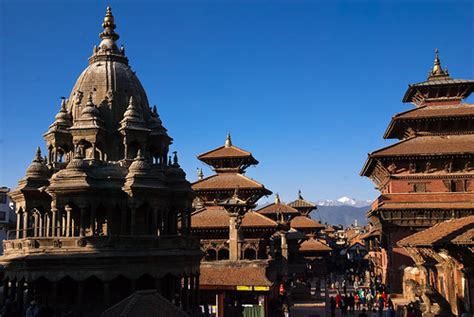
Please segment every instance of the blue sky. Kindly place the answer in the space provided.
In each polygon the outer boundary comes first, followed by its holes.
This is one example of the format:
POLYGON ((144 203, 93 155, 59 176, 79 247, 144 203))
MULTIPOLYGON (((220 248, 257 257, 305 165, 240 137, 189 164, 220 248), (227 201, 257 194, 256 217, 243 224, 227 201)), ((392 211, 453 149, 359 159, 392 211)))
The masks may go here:
POLYGON ((448 66, 452 77, 474 79, 474 6, 472 1, 218 1, 70 1, 26 1, 1 0, 0 159, 0 185, 15 186, 33 157, 37 145, 45 146, 42 137, 58 111, 61 96, 68 96, 78 75, 85 68, 93 46, 99 42, 98 35, 107 3, 112 6, 121 43, 125 45, 130 62, 145 87, 151 105, 156 103, 163 122, 175 140, 172 150, 178 151, 181 164, 192 182, 196 179, 196 167, 203 167, 205 175, 212 173, 195 156, 223 144, 227 131, 231 131, 234 144, 254 153, 260 164, 248 170, 248 175, 260 181, 285 200, 294 198, 299 188, 309 200, 337 198, 344 195, 361 199, 375 198, 377 194, 370 181, 358 175, 368 153, 393 141, 381 139, 392 115, 413 107, 400 102, 408 84, 425 80, 434 58, 434 49, 438 46, 443 66, 448 66))

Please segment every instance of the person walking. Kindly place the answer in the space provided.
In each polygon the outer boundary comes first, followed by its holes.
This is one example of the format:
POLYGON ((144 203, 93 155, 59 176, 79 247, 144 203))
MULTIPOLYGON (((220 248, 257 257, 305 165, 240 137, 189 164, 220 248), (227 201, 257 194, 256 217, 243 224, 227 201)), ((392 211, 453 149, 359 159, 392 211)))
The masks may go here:
POLYGON ((384 300, 382 296, 380 296, 378 302, 378 317, 383 317, 384 304, 384 300))
POLYGON ((330 311, 331 317, 335 317, 336 313, 336 301, 332 295, 330 298, 330 311))
POLYGON ((364 307, 361 312, 358 316, 359 317, 368 317, 367 312, 366 314, 366 310, 364 307))

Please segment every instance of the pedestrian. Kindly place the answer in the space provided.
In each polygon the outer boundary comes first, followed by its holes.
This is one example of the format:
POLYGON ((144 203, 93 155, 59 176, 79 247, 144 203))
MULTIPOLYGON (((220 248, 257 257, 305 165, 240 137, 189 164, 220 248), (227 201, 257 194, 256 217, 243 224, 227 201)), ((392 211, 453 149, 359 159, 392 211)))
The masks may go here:
POLYGON ((395 311, 393 306, 387 308, 386 317, 395 317, 395 311))
POLYGON ((336 300, 335 298, 336 303, 336 307, 340 308, 341 306, 342 297, 340 293, 338 292, 337 291, 336 300))
POLYGON ((382 296, 380 296, 378 302, 378 317, 383 317, 384 304, 384 300, 382 296))
POLYGON ((347 301, 346 296, 342 296, 340 305, 341 315, 344 316, 347 314, 347 301))
POLYGON ((369 291, 368 291, 366 296, 367 308, 369 311, 372 310, 373 306, 373 296, 371 292, 369 291))
POLYGON ((331 317, 335 317, 336 311, 336 301, 332 295, 330 298, 330 309, 331 317))
POLYGON ((359 294, 356 292, 354 296, 355 309, 360 310, 361 306, 361 300, 359 294))
POLYGON ((366 314, 366 310, 367 309, 363 308, 362 311, 358 316, 359 317, 368 317, 367 312, 366 314))
POLYGON ((352 291, 348 297, 348 308, 350 313, 352 314, 354 313, 355 303, 355 299, 353 294, 352 291))
POLYGON ((379 317, 377 312, 375 308, 372 309, 372 313, 371 317, 379 317))
POLYGON ((25 317, 38 317, 40 311, 38 306, 35 300, 34 300, 30 302, 30 305, 26 311, 26 313, 25 317))

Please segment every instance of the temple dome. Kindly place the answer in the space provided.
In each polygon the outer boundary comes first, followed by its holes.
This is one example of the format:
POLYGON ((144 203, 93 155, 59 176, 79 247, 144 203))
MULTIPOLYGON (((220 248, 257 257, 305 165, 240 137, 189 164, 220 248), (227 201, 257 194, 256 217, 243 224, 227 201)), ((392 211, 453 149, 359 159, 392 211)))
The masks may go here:
POLYGON ((119 36, 114 32, 115 26, 110 9, 109 7, 103 24, 104 30, 100 35, 102 40, 98 47, 94 47, 93 53, 89 60, 89 66, 81 73, 72 90, 69 99, 67 108, 72 114, 74 122, 80 117, 83 109, 86 105, 88 96, 92 94, 92 101, 97 106, 100 111, 106 127, 111 132, 115 130, 119 127, 119 122, 122 120, 131 96, 142 113, 143 119, 148 120, 151 116, 151 112, 145 91, 135 73, 130 67, 123 48, 118 49, 115 41, 119 36))
POLYGON ((46 180, 49 176, 49 170, 41 156, 41 151, 39 147, 38 146, 37 151, 35 157, 31 164, 28 167, 26 171, 26 176, 31 177, 42 178, 46 178, 46 180))

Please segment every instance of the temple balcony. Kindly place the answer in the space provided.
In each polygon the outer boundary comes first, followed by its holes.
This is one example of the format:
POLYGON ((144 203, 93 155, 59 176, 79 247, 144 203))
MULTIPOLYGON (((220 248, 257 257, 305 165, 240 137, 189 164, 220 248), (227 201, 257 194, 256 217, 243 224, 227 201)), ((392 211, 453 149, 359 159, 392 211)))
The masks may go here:
POLYGON ((198 237, 172 235, 165 235, 161 236, 82 236, 66 237, 62 236, 52 237, 29 237, 17 239, 3 240, 4 257, 24 255, 62 253, 86 253, 114 251, 155 252, 163 252, 164 254, 178 250, 199 251, 200 246, 198 237))

